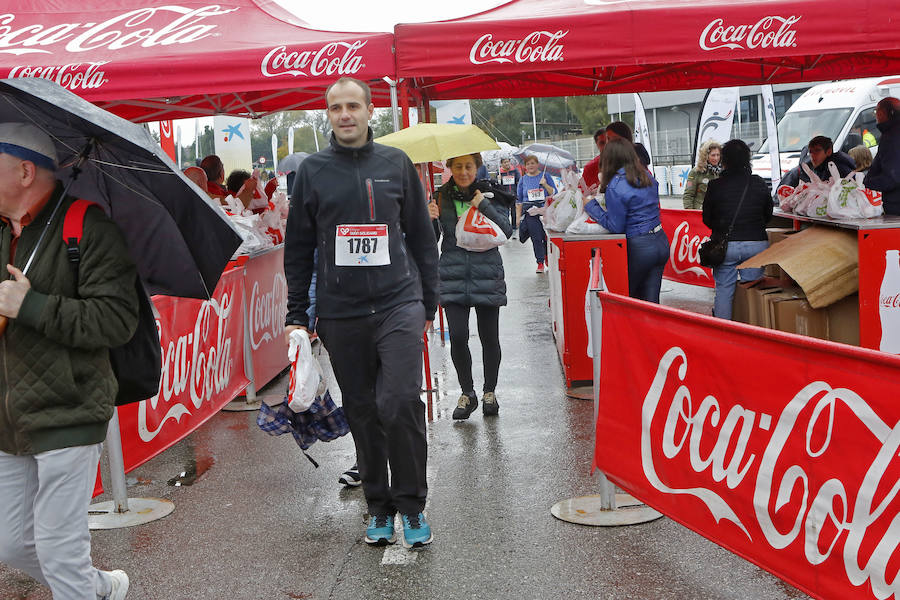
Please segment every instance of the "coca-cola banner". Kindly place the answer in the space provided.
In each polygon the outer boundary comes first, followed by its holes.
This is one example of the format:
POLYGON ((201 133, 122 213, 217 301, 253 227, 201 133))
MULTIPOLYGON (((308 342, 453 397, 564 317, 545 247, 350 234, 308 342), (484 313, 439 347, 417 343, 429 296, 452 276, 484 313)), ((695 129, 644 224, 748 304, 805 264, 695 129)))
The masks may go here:
POLYGON ((900 458, 900 358, 873 351, 716 319, 601 292, 602 330, 599 406, 594 464, 628 492, 675 520, 819 598, 897 598, 900 587, 900 533, 900 458))
POLYGON ((898 258, 900 247, 900 229, 871 229, 860 232, 859 249, 860 344, 864 347, 879 349, 890 354, 900 354, 900 264, 898 258))
POLYGON ((213 103, 216 114, 255 111, 268 112, 323 98, 321 88, 304 93, 302 87, 327 85, 342 75, 377 80, 394 72, 391 34, 385 33, 343 33, 305 28, 300 18, 281 9, 276 3, 253 0, 229 0, 209 3, 172 0, 148 0, 121 2, 43 2, 37 11, 34 0, 5 0, 0 7, 0 77, 38 77, 52 80, 89 101, 112 101, 111 110, 127 118, 149 114, 157 117, 174 109, 177 116, 195 116, 201 112, 197 97, 224 96, 213 103), (194 108, 179 112, 172 107, 183 102, 194 108), (163 98, 167 101, 141 106, 149 98, 163 98), (116 101, 133 101, 131 108, 116 101), (237 97, 246 92, 257 92, 245 98, 237 97))
POLYGON ((664 270, 664 278, 671 280, 689 284, 707 287, 714 287, 714 281, 712 275, 712 270, 700 265, 698 252, 700 244, 709 238, 710 230, 703 224, 701 211, 695 210, 669 209, 661 209, 661 220, 663 228, 670 241, 670 254, 664 270))
POLYGON ((153 302, 159 312, 158 324, 162 353, 162 368, 159 394, 151 399, 119 408, 120 425, 126 472, 133 469, 169 447, 200 426, 243 390, 249 382, 244 374, 243 284, 243 269, 238 268, 225 272, 220 279, 212 298, 207 301, 155 295, 153 302))
POLYGON ((279 245, 273 249, 251 258, 245 265, 245 292, 248 305, 248 321, 254 380, 258 390, 288 366, 288 347, 284 334, 284 326, 287 309, 287 289, 283 266, 284 258, 284 245, 279 245))

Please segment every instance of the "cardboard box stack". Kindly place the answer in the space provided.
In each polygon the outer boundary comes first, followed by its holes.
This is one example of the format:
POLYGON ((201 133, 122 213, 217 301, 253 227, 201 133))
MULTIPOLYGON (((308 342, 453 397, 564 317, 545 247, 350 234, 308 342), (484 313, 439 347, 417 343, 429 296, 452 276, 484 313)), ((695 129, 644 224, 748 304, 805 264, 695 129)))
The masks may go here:
POLYGON ((767 267, 767 276, 758 281, 737 284, 732 319, 755 325, 859 346, 858 254, 856 237, 853 232, 825 227, 811 227, 800 232, 778 229, 769 231, 770 248, 738 266, 739 268, 767 267))

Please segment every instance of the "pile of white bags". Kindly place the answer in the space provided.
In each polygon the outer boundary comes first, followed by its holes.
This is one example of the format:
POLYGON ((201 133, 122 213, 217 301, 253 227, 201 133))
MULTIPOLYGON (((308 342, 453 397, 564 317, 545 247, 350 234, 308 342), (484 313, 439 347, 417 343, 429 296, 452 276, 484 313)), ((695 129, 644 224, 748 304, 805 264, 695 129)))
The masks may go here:
POLYGON ((790 194, 779 188, 780 207, 783 211, 801 215, 839 219, 872 218, 883 214, 881 203, 881 193, 869 190, 863 184, 864 174, 853 172, 842 178, 833 162, 828 162, 828 168, 832 178, 823 181, 804 163, 802 167, 810 178, 810 182, 801 182, 790 194))

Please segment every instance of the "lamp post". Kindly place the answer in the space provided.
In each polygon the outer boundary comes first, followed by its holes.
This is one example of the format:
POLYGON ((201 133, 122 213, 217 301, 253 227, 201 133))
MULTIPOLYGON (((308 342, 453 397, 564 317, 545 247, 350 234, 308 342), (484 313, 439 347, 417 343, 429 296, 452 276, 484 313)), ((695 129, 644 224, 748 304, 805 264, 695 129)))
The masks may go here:
POLYGON ((690 159, 693 164, 694 151, 693 144, 694 143, 693 138, 691 134, 691 120, 690 113, 673 105, 670 109, 673 112, 679 112, 683 114, 687 117, 687 128, 686 126, 688 147, 690 152, 690 159))

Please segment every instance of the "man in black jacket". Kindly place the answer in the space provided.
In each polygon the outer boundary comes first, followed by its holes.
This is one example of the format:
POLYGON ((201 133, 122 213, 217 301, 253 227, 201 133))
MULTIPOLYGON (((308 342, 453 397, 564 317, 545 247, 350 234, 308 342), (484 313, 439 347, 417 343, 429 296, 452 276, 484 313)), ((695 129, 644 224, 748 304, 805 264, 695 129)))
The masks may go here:
MULTIPOLYGON (((829 137, 821 135, 811 139, 807 146, 807 150, 809 159, 806 163, 821 180, 825 181, 833 178, 828 167, 828 162, 833 162, 842 178, 848 174, 856 168, 855 163, 849 155, 841 151, 833 152, 833 142, 829 137)), ((801 164, 786 174, 780 183, 796 187, 801 181, 809 183, 810 179, 802 167, 803 162, 801 159, 801 164)))
POLYGON ((885 97, 877 105, 875 114, 877 125, 882 134, 877 153, 864 180, 864 185, 868 188, 883 192, 883 206, 885 215, 900 215, 900 124, 900 100, 894 97, 885 97))
POLYGON ((370 515, 365 540, 368 544, 379 545, 395 542, 394 514, 400 512, 404 528, 403 545, 414 548, 431 542, 432 534, 423 512, 427 493, 424 404, 420 399, 422 372, 423 332, 429 328, 437 307, 438 281, 438 253, 422 186, 411 162, 402 151, 373 143, 368 122, 375 110, 367 84, 344 76, 326 90, 327 113, 333 129, 330 147, 303 160, 295 178, 285 241, 285 271, 288 287, 287 333, 298 328, 308 329, 308 290, 313 269, 313 252, 318 247, 317 286, 318 334, 329 353, 356 448, 358 464, 370 515))

